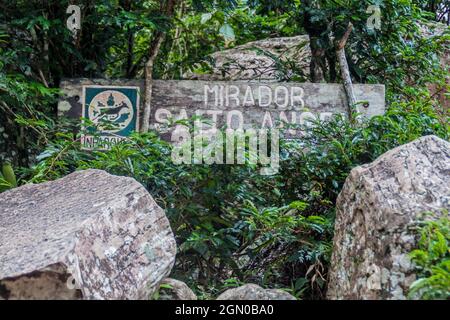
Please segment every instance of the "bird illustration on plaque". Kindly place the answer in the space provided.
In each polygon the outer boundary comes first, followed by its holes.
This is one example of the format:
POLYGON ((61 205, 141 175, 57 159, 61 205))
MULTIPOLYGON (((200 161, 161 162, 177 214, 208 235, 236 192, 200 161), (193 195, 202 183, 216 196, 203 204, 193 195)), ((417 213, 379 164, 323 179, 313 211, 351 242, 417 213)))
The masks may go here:
POLYGON ((103 86, 98 86, 83 86, 83 109, 82 115, 84 119, 81 142, 84 149, 108 149, 112 146, 139 129, 139 87, 103 86))

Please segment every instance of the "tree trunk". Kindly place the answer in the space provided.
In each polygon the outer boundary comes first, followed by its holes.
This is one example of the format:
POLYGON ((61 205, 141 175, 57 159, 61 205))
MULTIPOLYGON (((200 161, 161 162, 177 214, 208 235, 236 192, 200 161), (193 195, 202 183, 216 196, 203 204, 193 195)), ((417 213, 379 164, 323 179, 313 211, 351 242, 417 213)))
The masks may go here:
POLYGON ((134 55, 134 31, 129 28, 127 32, 128 33, 127 48, 127 57, 126 72, 126 77, 129 78, 131 77, 131 73, 133 65, 134 55))
POLYGON ((140 132, 148 132, 149 128, 149 122, 151 107, 152 88, 153 78, 153 71, 155 58, 156 58, 159 51, 161 45, 164 39, 164 35, 162 32, 158 32, 151 44, 150 49, 150 56, 145 66, 145 100, 143 116, 142 124, 140 132))
MULTIPOLYGON (((165 33, 161 31, 157 31, 151 42, 149 50, 149 57, 145 66, 145 90, 143 118, 141 124, 140 132, 148 132, 149 128, 149 121, 151 109, 152 86, 153 80, 153 75, 154 63, 165 37, 165 33)), ((177 0, 167 0, 167 2, 161 0, 161 13, 166 15, 169 19, 174 15, 174 11, 177 0), (166 2, 164 7, 163 2, 166 2)))
POLYGON ((352 81, 345 52, 345 46, 350 35, 353 29, 353 24, 349 23, 348 27, 343 37, 337 42, 336 47, 336 52, 340 67, 341 71, 341 75, 343 80, 348 103, 349 112, 349 116, 352 121, 354 112, 358 113, 357 101, 354 93, 352 81))
POLYGON ((310 72, 311 82, 316 83, 325 82, 325 75, 324 71, 326 68, 325 52, 326 50, 322 48, 315 44, 319 40, 312 37, 310 37, 311 60, 310 67, 310 72))

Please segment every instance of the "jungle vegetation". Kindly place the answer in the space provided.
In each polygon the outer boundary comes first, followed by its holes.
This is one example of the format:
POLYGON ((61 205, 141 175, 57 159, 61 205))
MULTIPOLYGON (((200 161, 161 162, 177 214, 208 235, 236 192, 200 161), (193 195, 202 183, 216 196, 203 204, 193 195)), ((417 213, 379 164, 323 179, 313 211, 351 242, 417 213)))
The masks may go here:
MULTIPOLYGON (((372 161, 389 149, 430 133, 449 140, 448 110, 438 98, 449 94, 449 67, 440 58, 449 53, 448 2, 421 0, 167 0, 78 0, 82 13, 82 27, 76 39, 66 27, 68 0, 0 0, 0 151, 2 167, 0 191, 27 183, 38 183, 59 178, 79 169, 96 168, 115 174, 133 177, 144 185, 168 215, 178 243, 178 254, 172 277, 185 281, 203 299, 211 298, 229 287, 251 282, 270 288, 283 288, 301 299, 323 299, 326 293, 327 270, 330 257, 336 198, 350 170, 356 166, 372 161), (313 59, 307 80, 315 82, 342 82, 332 37, 341 37, 350 22, 355 26, 345 50, 354 83, 381 83, 386 85, 387 114, 357 124, 338 118, 326 123, 317 123, 300 143, 284 140, 281 145, 281 167, 277 176, 260 176, 257 167, 249 165, 174 165, 170 159, 171 145, 159 138, 156 132, 136 133, 129 139, 105 151, 86 152, 80 148, 77 122, 57 118, 57 103, 60 80, 66 78, 113 78, 182 79, 187 72, 208 72, 208 54, 255 40, 309 34, 313 59), (373 30, 367 27, 369 5, 379 5, 382 15, 381 28, 373 30), (444 29, 438 36, 424 36, 424 26, 432 29, 439 20, 444 29)), ((448 297, 449 266, 448 261, 448 222, 424 225, 420 247, 413 254, 425 280, 413 287, 428 286, 422 298, 448 297), (427 256, 427 241, 440 244, 427 256), (438 239, 427 238, 439 229, 438 239)), ((303 76, 294 73, 282 81, 291 81, 303 76)))

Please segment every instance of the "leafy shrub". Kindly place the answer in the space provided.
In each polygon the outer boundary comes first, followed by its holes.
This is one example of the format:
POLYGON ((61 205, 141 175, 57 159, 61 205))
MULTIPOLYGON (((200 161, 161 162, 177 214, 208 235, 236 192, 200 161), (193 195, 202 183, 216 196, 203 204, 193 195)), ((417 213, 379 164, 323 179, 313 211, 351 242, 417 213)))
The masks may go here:
POLYGON ((306 130, 304 138, 297 141, 281 141, 280 173, 273 176, 261 176, 254 165, 174 165, 171 160, 171 145, 160 139, 157 133, 135 134, 107 151, 81 151, 79 137, 68 130, 59 132, 38 157, 38 163, 29 169, 21 169, 20 174, 23 181, 40 182, 57 178, 79 169, 96 168, 115 174, 133 177, 145 186, 155 199, 166 211, 177 239, 179 250, 173 276, 186 281, 202 297, 213 297, 222 291, 233 278, 240 283, 253 282, 264 286, 288 289, 299 298, 323 298, 325 293, 327 268, 330 257, 335 200, 352 167, 372 161, 388 150, 424 135, 435 134, 448 140, 448 126, 435 115, 432 105, 427 99, 418 97, 414 103, 396 103, 385 114, 356 125, 337 117, 328 122, 319 122, 306 130))
POLYGON ((422 222, 422 226, 420 232, 420 239, 418 243, 418 248, 410 253, 411 260, 415 263, 418 276, 418 279, 411 285, 408 298, 433 299, 450 299, 450 221, 447 211, 442 218, 436 221, 426 221, 422 222))

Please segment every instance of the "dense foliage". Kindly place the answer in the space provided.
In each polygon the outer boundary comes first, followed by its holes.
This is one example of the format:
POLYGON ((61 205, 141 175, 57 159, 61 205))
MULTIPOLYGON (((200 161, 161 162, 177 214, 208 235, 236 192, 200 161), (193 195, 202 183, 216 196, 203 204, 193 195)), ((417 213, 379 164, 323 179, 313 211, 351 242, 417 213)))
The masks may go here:
POLYGON ((420 238, 417 249, 411 252, 411 259, 416 265, 418 271, 419 277, 411 286, 409 294, 410 298, 433 299, 450 299, 450 221, 447 211, 439 221, 424 221, 420 231, 420 238))
POLYGON ((109 151, 87 153, 81 150, 79 140, 74 140, 72 134, 59 133, 57 138, 39 155, 37 164, 28 169, 21 170, 24 181, 39 182, 58 178, 77 169, 96 168, 115 174, 133 177, 143 184, 165 209, 179 244, 178 261, 173 275, 189 283, 206 297, 217 294, 222 285, 238 284, 244 282, 255 282, 267 286, 276 286, 288 289, 301 298, 320 298, 324 295, 327 266, 330 256, 335 200, 351 168, 371 161, 389 149, 428 134, 434 134, 449 140, 449 132, 425 101, 418 101, 409 107, 403 104, 393 105, 386 115, 373 118, 369 121, 356 126, 341 118, 325 123, 318 123, 309 130, 307 137, 300 142, 284 142, 281 147, 282 160, 279 174, 267 177, 259 175, 259 170, 253 166, 208 165, 174 165, 170 159, 171 146, 153 133, 133 135, 130 139, 115 146, 109 151))
MULTIPOLYGON (((115 174, 133 177, 144 185, 166 211, 177 239, 179 249, 173 276, 187 282, 203 299, 215 296, 225 288, 248 282, 285 289, 302 299, 324 298, 326 290, 327 269, 330 256, 335 200, 351 168, 373 160, 389 149, 431 133, 449 140, 448 112, 426 86, 432 84, 443 93, 448 92, 448 71, 440 64, 439 57, 448 48, 448 30, 440 36, 424 37, 422 27, 436 19, 435 7, 427 7, 427 1, 413 0, 367 1, 356 0, 336 1, 262 1, 178 1, 175 15, 171 18, 161 13, 161 1, 138 1, 120 0, 78 1, 83 11, 83 27, 79 38, 75 42, 65 25, 67 1, 16 0, 0 3, 0 148, 4 172, 0 176, 0 192, 13 186, 11 162, 20 184, 53 180, 79 169, 98 168, 115 174), (340 36, 350 21, 355 27, 346 50, 354 82, 386 84, 389 109, 386 114, 354 125, 340 118, 308 128, 304 140, 282 142, 280 172, 274 176, 261 176, 254 165, 173 165, 170 156, 172 147, 155 133, 135 134, 106 152, 81 150, 77 125, 57 118, 55 105, 60 79, 67 77, 143 77, 150 44, 157 31, 165 32, 166 36, 159 53, 154 71, 154 78, 179 79, 187 72, 208 72, 208 54, 249 41, 271 37, 310 34, 311 49, 320 52, 314 67, 324 76, 317 81, 341 82, 331 36, 340 36), (369 16, 365 9, 372 4, 379 4, 383 14, 381 30, 368 30, 366 22, 369 16)), ((435 263, 439 257, 416 252, 414 256, 428 280, 439 273, 435 263)), ((431 280, 416 283, 415 288, 433 286, 431 280)), ((426 298, 443 297, 434 293, 423 293, 426 298)), ((422 240, 421 250, 435 250, 425 246, 427 240, 422 240)), ((448 261, 438 268, 448 267, 448 261)))

